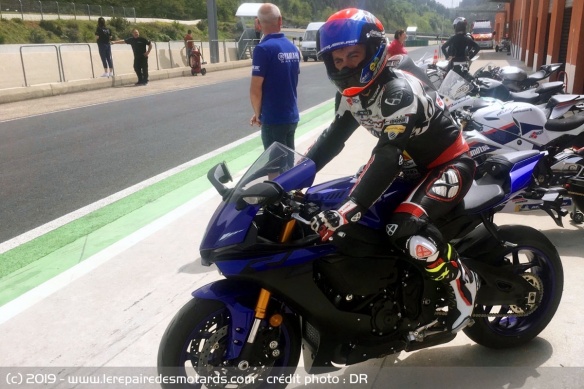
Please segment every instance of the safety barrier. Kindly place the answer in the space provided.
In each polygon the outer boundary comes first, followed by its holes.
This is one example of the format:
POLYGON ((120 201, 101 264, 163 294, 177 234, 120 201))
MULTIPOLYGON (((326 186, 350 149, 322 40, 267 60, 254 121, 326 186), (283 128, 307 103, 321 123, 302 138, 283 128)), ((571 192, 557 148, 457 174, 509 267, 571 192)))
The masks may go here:
MULTIPOLYGON (((66 82, 96 78, 96 75, 102 74, 99 53, 96 43, 68 43, 66 44, 0 45, 0 90, 4 89, 59 82, 66 82)), ((154 42, 150 60, 150 66, 152 70, 171 69, 190 66, 186 56, 186 50, 184 41, 171 41, 167 42, 154 42)), ((133 65, 133 53, 129 45, 112 45, 112 56, 115 75, 134 74, 133 65)), ((236 42, 232 40, 218 41, 220 47, 219 54, 219 62, 229 62, 238 60, 236 42)), ((209 48, 209 42, 195 41, 200 48, 203 56, 208 62, 209 48)))

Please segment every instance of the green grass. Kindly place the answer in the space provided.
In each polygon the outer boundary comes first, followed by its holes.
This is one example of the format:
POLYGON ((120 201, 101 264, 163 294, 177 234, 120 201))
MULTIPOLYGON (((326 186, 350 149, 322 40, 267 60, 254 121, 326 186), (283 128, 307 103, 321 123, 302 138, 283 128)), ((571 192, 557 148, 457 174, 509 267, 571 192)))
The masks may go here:
MULTIPOLYGON (((3 14, 0 24, 0 43, 6 44, 55 43, 95 43, 95 37, 94 33, 97 25, 97 21, 79 20, 68 20, 22 21, 18 15, 3 14)), ((156 42, 177 41, 182 41, 188 29, 193 30, 193 40, 208 40, 206 28, 203 32, 195 25, 189 25, 177 23, 152 22, 146 23, 135 23, 123 18, 114 18, 108 25, 115 39, 121 39, 131 36, 132 28, 138 28, 143 36, 156 42)), ((234 39, 242 33, 235 31, 234 23, 219 23, 219 39, 234 39)))

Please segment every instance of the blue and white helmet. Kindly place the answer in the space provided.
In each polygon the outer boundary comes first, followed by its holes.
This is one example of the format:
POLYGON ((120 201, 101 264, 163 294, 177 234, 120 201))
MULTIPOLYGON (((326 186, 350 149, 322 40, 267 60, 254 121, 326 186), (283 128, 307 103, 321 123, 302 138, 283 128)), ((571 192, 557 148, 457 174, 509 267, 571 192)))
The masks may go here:
POLYGON ((329 79, 345 97, 355 96, 366 91, 374 82, 384 69, 388 58, 387 49, 388 43, 382 23, 370 12, 354 8, 348 8, 337 12, 329 17, 326 23, 319 29, 317 39, 317 56, 324 61, 329 79), (346 68, 339 71, 333 64, 332 51, 346 47, 353 46, 358 44, 364 44, 366 48, 366 57, 355 69, 346 68))

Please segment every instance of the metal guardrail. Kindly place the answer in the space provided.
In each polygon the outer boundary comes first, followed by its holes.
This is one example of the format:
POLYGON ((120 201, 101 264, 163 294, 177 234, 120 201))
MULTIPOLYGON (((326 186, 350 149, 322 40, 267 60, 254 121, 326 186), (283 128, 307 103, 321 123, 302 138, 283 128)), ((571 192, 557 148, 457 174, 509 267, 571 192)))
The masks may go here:
POLYGON ((62 53, 61 48, 64 46, 87 46, 89 50, 89 55, 91 66, 92 79, 93 78, 95 78, 95 74, 93 64, 93 59, 90 45, 86 43, 87 44, 77 44, 73 43, 71 44, 60 44, 58 47, 58 63, 60 63, 60 69, 62 73, 62 77, 61 78, 62 82, 67 81, 65 75, 64 63, 62 59, 62 53))
MULTIPOLYGON (((87 55, 89 58, 88 63, 91 68, 89 73, 92 78, 96 78, 94 66, 96 65, 93 59, 95 52, 89 43, 65 43, 61 44, 29 44, 19 46, 18 50, 20 58, 21 68, 25 87, 31 86, 30 77, 26 70, 28 64, 30 69, 31 58, 37 54, 29 54, 29 49, 45 49, 44 52, 50 55, 50 51, 55 50, 55 56, 59 78, 59 82, 66 82, 75 80, 75 78, 66 77, 66 68, 71 70, 71 64, 67 65, 67 57, 64 61, 64 54, 70 54, 70 51, 64 50, 68 47, 86 47, 86 50, 79 50, 81 55, 87 55)), ((182 52, 183 41, 153 42, 152 43, 155 52, 156 70, 181 67, 180 63, 185 59, 183 58, 175 60, 178 51, 182 52), (168 46, 168 57, 163 56, 165 59, 162 65, 159 51, 164 52, 168 46), (176 48, 181 46, 180 50, 176 48)), ((216 40, 217 43, 222 46, 223 56, 223 63, 239 59, 234 57, 235 53, 229 53, 229 50, 237 51, 237 42, 233 40, 216 40)), ((203 60, 210 53, 209 42, 201 40, 193 40, 194 43, 199 46, 203 60)), ((117 64, 116 57, 116 51, 112 51, 113 62, 117 64)), ((186 67, 191 66, 187 58, 186 67)), ((87 64, 84 62, 83 67, 87 64)), ((82 69, 78 65, 77 68, 82 69)))
POLYGON ((77 20, 77 16, 97 19, 99 17, 114 17, 133 18, 136 23, 136 12, 134 7, 120 7, 85 4, 76 4, 73 2, 69 2, 30 0, 0 0, 0 18, 5 18, 18 15, 23 21, 25 18, 25 14, 40 14, 42 21, 48 15, 57 15, 58 20, 65 16, 72 16, 77 20))
MULTIPOLYGON (((24 61, 23 52, 22 53, 23 48, 32 47, 38 48, 39 45, 24 45, 19 48, 22 67, 25 86, 29 86, 27 80, 24 61)), ((59 49, 58 51, 57 45, 42 45, 45 47, 54 47, 56 51, 59 76, 60 82, 63 82, 62 70, 61 63, 59 59, 59 49)))

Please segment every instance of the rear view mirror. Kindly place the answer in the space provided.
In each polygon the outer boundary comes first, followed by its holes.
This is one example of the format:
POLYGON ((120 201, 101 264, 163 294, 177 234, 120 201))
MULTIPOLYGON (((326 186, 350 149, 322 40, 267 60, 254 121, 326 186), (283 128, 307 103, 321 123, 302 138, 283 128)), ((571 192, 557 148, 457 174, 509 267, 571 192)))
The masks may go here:
POLYGON ((275 182, 269 181, 257 183, 246 189, 241 194, 237 200, 236 206, 236 210, 241 210, 248 205, 263 205, 276 203, 283 197, 284 191, 280 185, 275 182))
POLYGON ((225 200, 231 192, 231 189, 225 186, 224 184, 233 180, 225 162, 223 162, 216 165, 208 171, 207 176, 208 179, 218 192, 223 198, 225 200))

